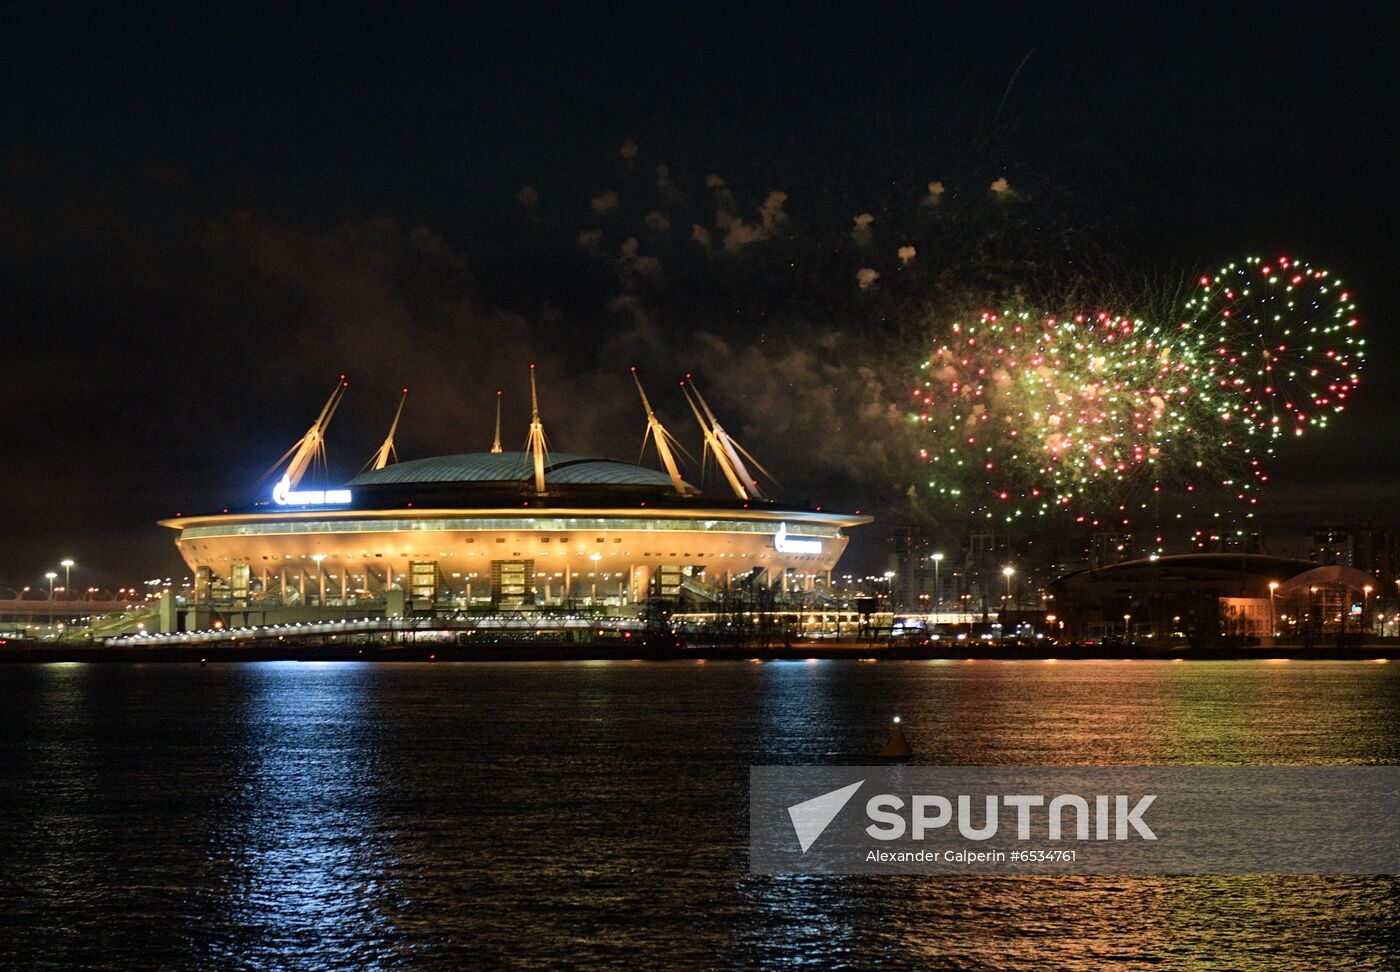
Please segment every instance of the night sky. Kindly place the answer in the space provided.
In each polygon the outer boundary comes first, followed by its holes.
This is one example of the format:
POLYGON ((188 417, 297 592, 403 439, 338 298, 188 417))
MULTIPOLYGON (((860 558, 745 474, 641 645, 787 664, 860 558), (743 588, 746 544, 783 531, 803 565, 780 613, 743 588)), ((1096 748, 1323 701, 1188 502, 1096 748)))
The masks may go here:
MULTIPOLYGON (((507 448, 525 440, 528 363, 539 362, 544 419, 554 448, 635 459, 644 423, 625 366, 639 364, 664 417, 692 441, 673 379, 693 369, 725 417, 779 478, 789 499, 875 511, 889 527, 900 518, 899 444, 880 434, 881 401, 897 395, 909 364, 901 321, 923 280, 888 269, 868 295, 855 287, 851 217, 868 211, 886 264, 929 180, 942 180, 968 222, 929 253, 953 268, 972 251, 994 271, 1062 263, 1128 279, 1181 278, 1249 254, 1295 253, 1342 274, 1359 296, 1370 352, 1354 411, 1280 460, 1267 514, 1276 529, 1302 529, 1329 513, 1391 519, 1400 493, 1394 430, 1400 242, 1391 198, 1399 181, 1393 36, 1384 9, 1154 7, 1120 15, 964 7, 691 6, 461 6, 442 14, 396 6, 172 7, 139 12, 32 5, 0 13, 0 411, 5 417, 0 486, 0 587, 34 583, 64 555, 79 560, 75 583, 123 583, 179 569, 162 516, 247 504, 259 475, 304 431, 341 371, 352 385, 329 436, 332 472, 352 475, 383 438, 400 385, 413 388, 399 440, 403 458, 489 447, 495 388, 506 389, 507 448), (721 190, 748 222, 726 248, 712 213, 721 190), (1025 194, 1021 209, 993 212, 982 197, 997 178, 1025 194), (768 232, 762 219, 777 190, 784 218, 768 232), (705 249, 688 231, 695 223, 717 236, 705 249)), ((873 560, 884 532, 878 526, 855 554, 873 560)))

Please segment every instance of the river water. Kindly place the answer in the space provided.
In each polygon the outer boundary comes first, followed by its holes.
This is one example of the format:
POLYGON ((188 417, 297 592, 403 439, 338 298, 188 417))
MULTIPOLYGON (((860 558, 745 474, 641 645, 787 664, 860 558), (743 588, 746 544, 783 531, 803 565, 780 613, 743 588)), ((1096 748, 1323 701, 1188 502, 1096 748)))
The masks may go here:
POLYGON ((567 965, 731 968, 796 964, 830 967, 1099 968, 1104 966, 1312 968, 1400 968, 1400 879, 1368 877, 963 877, 767 878, 747 875, 747 782, 751 763, 871 763, 893 713, 902 715, 918 762, 949 764, 1392 764, 1400 762, 1400 664, 1311 662, 817 662, 397 664, 279 663, 236 665, 0 665, 0 966, 8 968, 552 968, 567 965))

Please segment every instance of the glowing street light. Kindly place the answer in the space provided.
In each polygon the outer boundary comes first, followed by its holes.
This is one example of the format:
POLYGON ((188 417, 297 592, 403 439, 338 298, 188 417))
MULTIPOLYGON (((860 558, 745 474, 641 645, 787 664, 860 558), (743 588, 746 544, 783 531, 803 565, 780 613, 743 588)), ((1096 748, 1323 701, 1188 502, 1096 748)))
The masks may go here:
POLYGON ((1276 611, 1275 600, 1276 592, 1280 585, 1278 581, 1270 581, 1268 584, 1270 595, 1270 627, 1271 637, 1277 637, 1278 633, 1277 628, 1276 611))
POLYGON ((942 596, 939 570, 941 562, 944 558, 944 554, 940 552, 935 552, 930 556, 934 564, 935 576, 935 595, 936 601, 935 616, 941 612, 942 602, 942 596))
POLYGON ((71 568, 75 565, 75 561, 69 557, 61 561, 60 564, 64 569, 65 573, 65 580, 64 591, 68 593, 71 589, 71 568))
MULTIPOLYGON (((596 578, 598 565, 602 558, 601 552, 594 552, 589 555, 589 560, 592 562, 594 569, 588 576, 596 578)), ((596 579, 591 582, 590 604, 597 605, 597 584, 596 579)))
POLYGON ((1014 568, 1010 565, 1002 567, 1002 573, 1005 579, 1006 585, 1006 600, 1008 608, 1010 607, 1011 593, 1011 579, 1015 572, 1014 568))
POLYGON ((49 582, 49 591, 50 613, 49 623, 51 628, 53 626, 55 613, 54 606, 54 597, 55 599, 54 584, 57 576, 56 572, 50 571, 44 575, 49 582))

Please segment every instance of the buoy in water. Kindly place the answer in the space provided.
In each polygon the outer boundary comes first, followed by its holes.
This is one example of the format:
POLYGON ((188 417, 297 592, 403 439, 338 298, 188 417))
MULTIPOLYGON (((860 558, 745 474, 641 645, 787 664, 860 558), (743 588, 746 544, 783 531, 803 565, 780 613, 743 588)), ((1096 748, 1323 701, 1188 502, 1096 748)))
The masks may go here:
POLYGON ((903 731, 900 716, 895 716, 892 721, 889 737, 880 753, 880 758, 893 759, 907 759, 911 757, 912 751, 903 731))

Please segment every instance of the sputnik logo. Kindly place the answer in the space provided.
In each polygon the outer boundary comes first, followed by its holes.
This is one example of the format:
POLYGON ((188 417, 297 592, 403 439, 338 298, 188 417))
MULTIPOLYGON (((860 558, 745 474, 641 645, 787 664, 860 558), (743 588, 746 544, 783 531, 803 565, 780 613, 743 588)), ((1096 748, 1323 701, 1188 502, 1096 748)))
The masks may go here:
POLYGON ((788 807, 787 811, 804 855, 833 821, 865 781, 862 780, 788 807))

